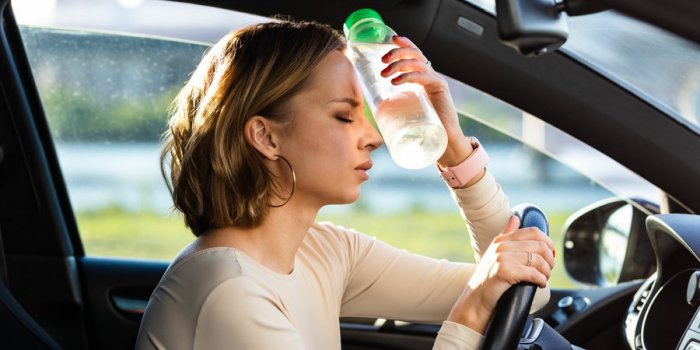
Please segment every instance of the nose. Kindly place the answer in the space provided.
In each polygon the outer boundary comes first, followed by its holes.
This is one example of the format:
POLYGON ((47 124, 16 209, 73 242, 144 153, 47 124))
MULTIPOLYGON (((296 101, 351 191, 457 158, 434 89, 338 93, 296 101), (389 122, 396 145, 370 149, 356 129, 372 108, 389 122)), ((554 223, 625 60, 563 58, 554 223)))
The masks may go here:
POLYGON ((363 117, 364 123, 363 137, 360 140, 360 147, 364 149, 371 151, 375 150, 380 147, 383 141, 381 136, 377 130, 374 126, 368 119, 363 117))

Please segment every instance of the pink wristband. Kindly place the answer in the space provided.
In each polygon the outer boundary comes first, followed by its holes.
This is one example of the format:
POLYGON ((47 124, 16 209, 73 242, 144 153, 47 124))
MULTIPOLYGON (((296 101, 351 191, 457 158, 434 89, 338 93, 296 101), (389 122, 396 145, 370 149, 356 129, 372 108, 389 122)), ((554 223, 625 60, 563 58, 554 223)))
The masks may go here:
POLYGON ((474 151, 462 162, 455 166, 444 169, 437 164, 436 165, 439 172, 448 185, 453 188, 457 188, 464 187, 467 183, 484 170, 488 162, 489 158, 486 152, 477 139, 471 136, 470 141, 474 151))

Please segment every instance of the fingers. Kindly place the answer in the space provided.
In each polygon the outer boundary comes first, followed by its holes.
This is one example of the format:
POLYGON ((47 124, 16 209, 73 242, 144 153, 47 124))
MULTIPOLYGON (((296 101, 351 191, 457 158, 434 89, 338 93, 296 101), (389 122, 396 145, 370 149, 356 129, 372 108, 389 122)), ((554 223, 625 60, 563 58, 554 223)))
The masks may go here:
POLYGON ((507 225, 506 226, 503 231, 503 233, 509 233, 514 231, 518 229, 520 225, 520 220, 517 215, 512 215, 509 220, 507 225))
POLYGON ((384 77, 390 77, 398 73, 391 81, 393 85, 398 85, 406 83, 416 83, 424 86, 428 92, 447 91, 447 83, 440 78, 430 67, 427 59, 420 50, 407 38, 399 36, 394 36, 393 41, 398 47, 391 50, 382 57, 382 62, 390 64, 380 73, 384 77))
POLYGON ((547 235, 537 228, 533 227, 517 229, 513 231, 509 232, 505 229, 503 234, 499 235, 494 238, 494 242, 516 241, 531 240, 535 240, 544 242, 548 246, 550 250, 554 251, 554 245, 551 239, 547 235))
POLYGON ((430 68, 429 61, 419 48, 412 41, 406 37, 400 36, 396 36, 392 37, 393 42, 399 47, 390 50, 382 59, 383 62, 387 63, 391 62, 395 60, 406 59, 414 59, 425 64, 426 68, 430 68))
POLYGON ((511 285, 514 285, 521 282, 528 282, 536 284, 540 287, 544 288, 551 275, 552 268, 548 261, 539 254, 532 253, 530 261, 528 252, 510 252, 498 254, 496 258, 497 264, 497 270, 496 275, 502 280, 511 285))
POLYGON ((545 278, 545 283, 551 277, 551 273, 553 266, 553 262, 547 260, 541 255, 532 253, 530 254, 525 253, 525 258, 526 262, 525 267, 532 269, 536 269, 537 273, 542 274, 545 278))
POLYGON ((397 73, 406 72, 424 72, 428 69, 424 61, 420 61, 416 59, 402 59, 393 62, 386 67, 380 74, 384 77, 388 77, 393 75, 397 73))
POLYGON ((541 288, 545 288, 551 272, 546 273, 534 267, 520 266, 514 268, 515 273, 518 275, 519 282, 527 282, 532 283, 536 285, 541 288))
POLYGON ((421 62, 428 62, 427 58, 424 56, 420 50, 413 46, 407 47, 401 47, 395 48, 386 53, 382 58, 383 63, 389 63, 397 60, 406 59, 414 59, 421 62))
POLYGON ((534 266, 534 259, 537 258, 542 259, 550 269, 554 267, 554 256, 552 251, 547 244, 541 241, 533 240, 527 241, 509 241, 496 243, 494 248, 497 254, 511 253, 517 255, 514 259, 526 265, 530 261, 534 266))
POLYGON ((523 228, 519 229, 520 221, 514 214, 504 229, 504 233, 495 238, 490 249, 495 255, 498 267, 497 275, 503 280, 512 285, 521 282, 531 282, 541 287, 545 287, 555 263, 554 258, 553 243, 549 237, 537 228, 523 228))
POLYGON ((399 47, 394 48, 389 51, 381 58, 384 63, 390 63, 397 60, 408 59, 414 59, 420 62, 427 63, 427 59, 416 45, 411 42, 408 38, 400 36, 395 36, 392 38, 393 42, 399 47))

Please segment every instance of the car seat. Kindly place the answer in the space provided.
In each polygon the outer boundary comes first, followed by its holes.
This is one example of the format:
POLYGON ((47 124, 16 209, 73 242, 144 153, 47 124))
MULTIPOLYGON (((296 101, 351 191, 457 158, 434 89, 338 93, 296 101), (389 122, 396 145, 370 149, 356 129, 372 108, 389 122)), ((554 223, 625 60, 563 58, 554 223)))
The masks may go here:
POLYGON ((0 348, 7 349, 61 349, 61 347, 24 309, 13 296, 6 284, 6 280, 4 275, 5 269, 5 261, 4 250, 2 246, 2 237, 0 234, 0 340, 0 348))

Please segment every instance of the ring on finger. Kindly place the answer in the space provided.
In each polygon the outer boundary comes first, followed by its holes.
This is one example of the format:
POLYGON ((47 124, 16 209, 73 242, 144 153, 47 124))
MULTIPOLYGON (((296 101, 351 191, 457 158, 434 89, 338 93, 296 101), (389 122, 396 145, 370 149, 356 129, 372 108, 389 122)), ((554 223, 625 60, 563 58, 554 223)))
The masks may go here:
POLYGON ((532 252, 528 252, 528 261, 527 266, 530 267, 532 266, 533 256, 532 252))
POLYGON ((425 63, 428 68, 432 67, 431 66, 431 61, 429 60, 428 59, 425 63))

